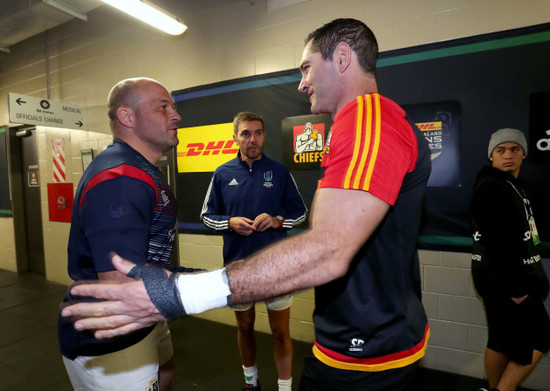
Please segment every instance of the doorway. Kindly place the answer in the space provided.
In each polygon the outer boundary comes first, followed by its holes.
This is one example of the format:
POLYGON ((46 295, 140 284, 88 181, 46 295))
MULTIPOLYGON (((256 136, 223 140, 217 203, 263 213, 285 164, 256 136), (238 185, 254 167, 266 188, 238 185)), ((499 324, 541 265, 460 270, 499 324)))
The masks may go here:
POLYGON ((35 127, 10 127, 10 156, 12 181, 13 212, 18 272, 30 271, 45 275, 45 260, 43 240, 43 231, 40 188, 40 183, 37 136, 35 127))

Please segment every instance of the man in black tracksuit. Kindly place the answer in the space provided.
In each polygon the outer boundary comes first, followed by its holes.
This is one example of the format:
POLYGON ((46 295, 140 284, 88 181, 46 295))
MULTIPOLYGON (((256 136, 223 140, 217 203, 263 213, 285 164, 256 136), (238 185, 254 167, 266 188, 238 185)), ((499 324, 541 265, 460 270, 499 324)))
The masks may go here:
POLYGON ((520 130, 506 128, 495 132, 490 139, 488 154, 491 165, 483 167, 477 178, 471 202, 471 211, 473 234, 472 273, 476 289, 482 298, 486 311, 489 335, 485 356, 485 367, 491 390, 509 391, 514 390, 548 349, 550 344, 550 320, 543 303, 548 293, 549 283, 543 268, 537 246, 540 242, 530 204, 522 185, 523 181, 518 175, 527 151, 527 144, 524 134, 520 130))

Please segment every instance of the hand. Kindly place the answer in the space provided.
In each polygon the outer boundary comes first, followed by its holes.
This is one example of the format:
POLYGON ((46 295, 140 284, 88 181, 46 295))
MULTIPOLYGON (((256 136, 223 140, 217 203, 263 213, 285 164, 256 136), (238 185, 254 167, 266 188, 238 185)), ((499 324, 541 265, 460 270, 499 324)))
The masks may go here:
POLYGON ((229 224, 229 228, 234 231, 243 236, 248 236, 252 234, 256 230, 253 224, 253 220, 245 217, 231 217, 228 222, 229 224))
MULTIPOLYGON (((126 334, 152 325, 158 322, 166 320, 152 303, 142 280, 124 283, 110 284, 88 282, 75 285, 69 290, 71 294, 77 296, 92 296, 106 301, 79 303, 67 306, 62 309, 61 315, 65 317, 73 317, 77 319, 74 324, 75 330, 94 330, 94 336, 99 339, 108 338, 126 334)), ((113 264, 117 270, 126 275, 136 264, 123 259, 115 254, 112 259, 113 264)))
POLYGON ((274 228, 275 229, 279 227, 279 221, 274 217, 266 213, 262 213, 256 217, 252 225, 256 231, 263 232, 270 228, 274 228))

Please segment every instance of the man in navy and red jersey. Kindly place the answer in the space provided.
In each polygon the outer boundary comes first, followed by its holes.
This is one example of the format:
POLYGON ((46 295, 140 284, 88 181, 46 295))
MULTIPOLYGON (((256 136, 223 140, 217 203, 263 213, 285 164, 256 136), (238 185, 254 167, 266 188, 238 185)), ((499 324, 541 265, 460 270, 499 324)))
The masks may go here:
MULTIPOLYGON (((316 333, 312 357, 307 358, 300 386, 300 390, 406 390, 410 386, 418 361, 424 356, 429 336, 429 327, 422 303, 419 264, 415 245, 420 222, 422 199, 430 172, 430 156, 425 140, 396 103, 378 94, 375 70, 378 53, 377 42, 371 30, 363 23, 354 19, 337 19, 319 28, 307 37, 300 67, 302 74, 299 90, 309 95, 312 113, 332 113, 333 124, 324 152, 321 178, 313 202, 309 231, 281 241, 225 268, 200 275, 177 275, 173 292, 162 297, 181 306, 180 314, 200 312, 220 305, 252 301, 314 286, 316 305, 313 319, 316 333)), ((124 287, 109 285, 80 285, 72 289, 72 294, 96 296, 111 301, 100 305, 93 303, 76 304, 64 309, 63 316, 77 315, 89 318, 77 320, 74 327, 95 330, 95 336, 102 338, 125 333, 165 319, 161 312, 166 304, 145 286, 156 277, 148 276, 142 281, 131 282, 124 287), (133 301, 123 299, 126 289, 144 297, 139 306, 133 301), (123 320, 117 314, 127 314, 123 320)), ((141 267, 115 256, 112 263, 123 273, 141 267)))
MULTIPOLYGON (((92 161, 80 180, 74 203, 68 247, 68 272, 73 281, 92 280, 124 282, 128 278, 114 269, 109 256, 110 252, 123 253, 139 264, 169 265, 173 250, 177 209, 174 195, 156 164, 165 152, 178 144, 177 124, 180 119, 170 94, 162 85, 152 79, 140 78, 124 80, 113 87, 108 98, 110 124, 114 141, 92 161)), ((98 340, 89 332, 77 332, 67 318, 60 318, 59 327, 60 347, 68 374, 75 389, 98 390, 132 389, 167 389, 174 377, 172 344, 168 327, 165 322, 117 339, 98 340)))

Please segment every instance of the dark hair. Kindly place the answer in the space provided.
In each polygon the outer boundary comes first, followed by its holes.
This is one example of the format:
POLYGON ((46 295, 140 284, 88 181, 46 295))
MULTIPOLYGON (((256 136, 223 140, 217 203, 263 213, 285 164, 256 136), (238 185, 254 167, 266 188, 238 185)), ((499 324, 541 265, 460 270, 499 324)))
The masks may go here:
POLYGON ((320 52, 323 60, 332 60, 335 49, 340 42, 344 42, 350 46, 357 56, 361 67, 364 71, 370 74, 375 75, 378 56, 378 46, 376 38, 371 30, 362 22, 358 20, 349 18, 348 19, 340 18, 332 21, 322 26, 308 35, 305 41, 306 44, 311 41, 310 51, 315 52, 320 52))
POLYGON ((238 125, 240 122, 247 121, 257 121, 261 122, 262 126, 263 129, 264 127, 264 123, 263 119, 260 115, 253 112, 240 112, 235 115, 235 116, 233 120, 233 124, 234 134, 237 135, 238 131, 238 125))

